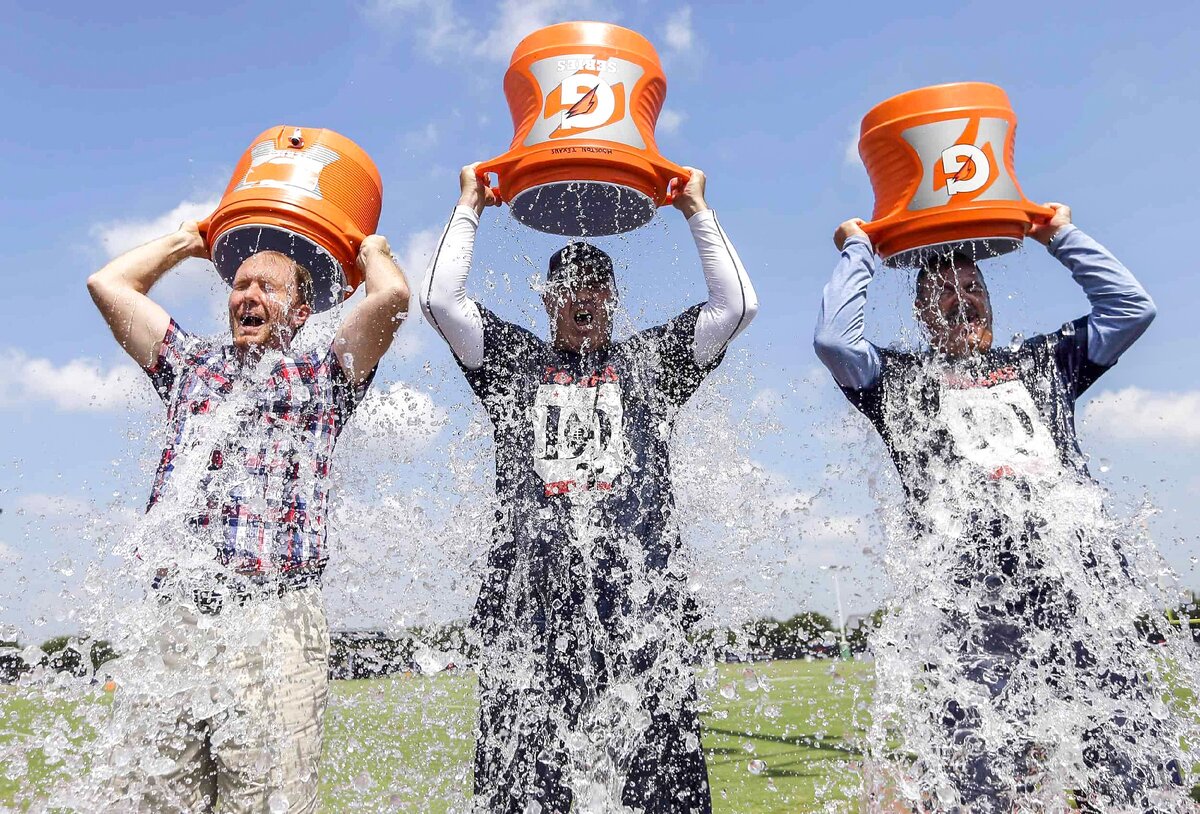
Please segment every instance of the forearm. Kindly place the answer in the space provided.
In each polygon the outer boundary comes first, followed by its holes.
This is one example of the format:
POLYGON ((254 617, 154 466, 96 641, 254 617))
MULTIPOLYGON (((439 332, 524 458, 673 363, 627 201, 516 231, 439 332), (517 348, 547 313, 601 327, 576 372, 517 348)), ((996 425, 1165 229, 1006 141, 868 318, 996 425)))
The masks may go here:
POLYGON ((1062 227, 1049 243, 1048 250, 1068 269, 1087 297, 1091 306, 1088 322, 1088 358, 1097 365, 1110 366, 1143 334, 1156 315, 1155 304, 1144 288, 1126 267, 1103 246, 1072 225, 1062 227))
POLYGON ((865 337, 865 308, 868 288, 874 273, 873 249, 865 237, 853 237, 844 242, 841 258, 830 281, 825 287, 814 339, 815 352, 841 386, 856 389, 866 389, 877 383, 880 373, 880 358, 877 350, 865 337))
POLYGON ((369 377, 391 345, 398 329, 408 315, 410 292, 405 276, 385 244, 362 251, 359 262, 364 278, 365 296, 344 321, 335 339, 333 349, 352 383, 359 384, 369 377))
POLYGON ((478 307, 467 295, 466 286, 472 262, 474 243, 480 216, 473 208, 459 205, 455 209, 438 243, 419 293, 421 307, 430 323, 448 344, 459 361, 469 369, 477 369, 483 364, 483 323, 478 307))
POLYGON ((709 297, 697 317, 693 348, 694 360, 701 366, 707 365, 721 354, 727 346, 756 316, 758 309, 757 297, 743 264, 712 210, 705 208, 688 217, 688 223, 695 241, 709 297))
POLYGON ((177 232, 149 242, 118 257, 90 276, 87 282, 89 293, 117 340, 141 366, 150 367, 156 361, 158 346, 171 320, 165 311, 146 296, 152 287, 175 266, 195 253, 195 246, 190 236, 182 232, 177 232))
POLYGON ((192 246, 188 237, 180 233, 171 233, 129 251, 114 259, 88 278, 89 289, 122 290, 132 291, 144 295, 171 269, 192 255, 192 246))

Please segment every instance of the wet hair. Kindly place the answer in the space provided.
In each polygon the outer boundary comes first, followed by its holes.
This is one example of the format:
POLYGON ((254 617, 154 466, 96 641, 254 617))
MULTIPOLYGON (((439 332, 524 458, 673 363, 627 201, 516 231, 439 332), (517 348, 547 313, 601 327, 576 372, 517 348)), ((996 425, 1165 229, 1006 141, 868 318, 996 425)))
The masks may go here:
POLYGON ((570 285, 580 279, 596 280, 615 284, 615 277, 612 259, 607 253, 591 244, 581 241, 568 244, 550 257, 548 268, 547 285, 565 284, 570 285))
POLYGON ((922 261, 918 269, 915 282, 915 293, 918 297, 930 273, 940 272, 948 269, 965 266, 974 267, 978 271, 978 266, 972 257, 959 248, 948 253, 938 252, 930 252, 922 261))
POLYGON ((289 264, 294 275, 294 281, 302 303, 312 309, 315 298, 315 287, 311 272, 304 266, 291 257, 281 252, 269 250, 260 252, 256 255, 266 255, 279 258, 285 261, 289 264))

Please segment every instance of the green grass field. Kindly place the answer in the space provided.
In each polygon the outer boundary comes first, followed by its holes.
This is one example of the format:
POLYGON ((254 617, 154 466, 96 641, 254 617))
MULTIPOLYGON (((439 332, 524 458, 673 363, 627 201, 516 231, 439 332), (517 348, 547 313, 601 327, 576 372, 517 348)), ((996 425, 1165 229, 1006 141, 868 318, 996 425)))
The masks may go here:
MULTIPOLYGON (((759 664, 722 666, 715 677, 718 686, 707 694, 704 739, 717 812, 857 811, 852 801, 859 759, 854 742, 866 717, 871 675, 869 664, 821 661, 759 664)), ((469 783, 475 709, 473 676, 440 675, 433 677, 399 677, 367 681, 335 682, 329 713, 322 786, 322 811, 362 811, 443 812, 460 808, 469 783)), ((79 726, 70 708, 29 697, 28 690, 0 687, 0 810, 27 810, 65 779, 39 746, 45 732, 71 733, 66 744, 59 735, 47 748, 87 751, 88 733, 79 726), (14 759, 24 757, 27 766, 17 766, 14 759)))

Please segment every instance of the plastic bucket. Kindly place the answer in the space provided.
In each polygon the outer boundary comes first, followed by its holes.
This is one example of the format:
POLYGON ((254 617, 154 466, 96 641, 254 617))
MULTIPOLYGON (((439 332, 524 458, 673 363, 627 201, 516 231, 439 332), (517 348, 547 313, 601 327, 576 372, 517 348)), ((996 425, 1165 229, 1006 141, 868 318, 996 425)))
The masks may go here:
POLYGON ((1013 158, 1017 119, 1005 91, 989 83, 965 82, 927 87, 896 95, 873 108, 862 121, 858 148, 876 194, 873 220, 865 228, 880 255, 891 265, 912 265, 929 251, 963 250, 977 257, 996 256, 1018 248, 1030 223, 1052 217, 1052 211, 1026 200, 1014 175, 1013 158))
POLYGON ((350 140, 331 130, 278 126, 261 133, 243 155, 216 211, 200 225, 217 272, 230 284, 243 260, 260 251, 278 251, 295 259, 312 273, 315 291, 314 310, 323 311, 345 300, 363 280, 354 263, 362 240, 377 229, 382 203, 382 183, 378 170, 364 150, 350 140))
POLYGON ((480 177, 499 176, 496 191, 518 221, 539 231, 572 236, 616 234, 640 227, 652 218, 657 208, 672 201, 677 184, 686 183, 687 171, 659 155, 653 133, 666 93, 666 82, 656 50, 645 37, 628 29, 600 22, 568 22, 539 29, 517 44, 503 83, 515 129, 509 152, 479 166, 480 177))

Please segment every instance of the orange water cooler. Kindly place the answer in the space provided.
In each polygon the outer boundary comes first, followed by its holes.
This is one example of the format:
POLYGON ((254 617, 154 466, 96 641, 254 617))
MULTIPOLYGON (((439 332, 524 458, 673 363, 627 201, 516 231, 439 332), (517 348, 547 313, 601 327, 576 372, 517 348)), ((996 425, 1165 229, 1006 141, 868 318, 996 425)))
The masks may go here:
POLYGON ((354 262, 363 239, 377 230, 382 204, 382 182, 378 170, 364 150, 350 140, 331 130, 281 126, 262 132, 243 155, 215 212, 200 225, 212 260, 221 276, 231 284, 240 264, 253 253, 270 250, 284 253, 306 267, 313 276, 315 291, 314 310, 326 310, 347 298, 363 282, 354 262))
POLYGON ((656 50, 644 36, 619 26, 596 22, 568 22, 540 29, 517 44, 503 85, 515 128, 509 152, 478 167, 482 178, 498 176, 497 192, 518 221, 539 231, 572 236, 616 234, 640 227, 652 219, 657 207, 670 202, 679 184, 686 183, 687 171, 658 154, 654 131, 666 94, 666 82, 656 50))
POLYGON ((879 253, 889 265, 915 265, 927 252, 960 250, 979 258, 997 256, 1018 248, 1030 224, 1051 217, 1053 212, 1026 199, 1018 185, 1013 163, 1017 119, 1005 91, 993 84, 965 82, 932 86, 903 93, 877 105, 862 119, 859 148, 876 196, 873 220, 864 226, 879 253))

